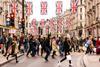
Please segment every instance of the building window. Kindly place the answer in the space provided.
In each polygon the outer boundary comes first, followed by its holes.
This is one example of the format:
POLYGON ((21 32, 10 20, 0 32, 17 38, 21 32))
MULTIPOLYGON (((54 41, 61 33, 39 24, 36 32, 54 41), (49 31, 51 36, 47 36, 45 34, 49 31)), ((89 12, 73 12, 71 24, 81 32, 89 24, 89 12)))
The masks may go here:
POLYGON ((80 15, 80 20, 82 20, 82 15, 80 15))
POLYGON ((80 0, 80 4, 82 5, 82 0, 80 0))
POLYGON ((80 8, 80 12, 82 12, 82 8, 80 8))

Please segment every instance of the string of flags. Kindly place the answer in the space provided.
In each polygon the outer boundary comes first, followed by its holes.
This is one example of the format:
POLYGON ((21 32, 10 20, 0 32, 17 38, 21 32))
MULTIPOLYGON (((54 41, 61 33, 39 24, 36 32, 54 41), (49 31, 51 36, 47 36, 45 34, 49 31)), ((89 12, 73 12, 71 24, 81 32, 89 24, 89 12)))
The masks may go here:
MULTIPOLYGON (((41 1, 40 4, 40 8, 41 6, 40 10, 40 14, 43 15, 47 15, 48 13, 48 2, 46 1, 41 1)), ((33 3, 31 2, 25 2, 26 6, 25 8, 25 12, 28 16, 33 14, 33 8, 34 10, 33 5, 33 3)), ((57 15, 61 14, 63 10, 62 11, 63 6, 63 2, 61 1, 56 1, 55 7, 56 5, 56 11, 55 11, 57 15)), ((18 3, 13 2, 11 5, 12 9, 12 13, 13 11, 15 16, 16 14, 18 10, 17 6, 18 8, 18 3)), ((20 11, 22 11, 21 9, 20 11)))

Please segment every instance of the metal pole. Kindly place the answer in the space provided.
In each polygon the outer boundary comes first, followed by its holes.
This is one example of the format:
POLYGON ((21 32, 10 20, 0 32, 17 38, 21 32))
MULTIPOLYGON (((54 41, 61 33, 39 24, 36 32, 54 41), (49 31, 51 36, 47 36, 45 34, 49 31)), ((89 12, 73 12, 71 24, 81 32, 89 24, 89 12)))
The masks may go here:
POLYGON ((25 33, 25 24, 24 13, 24 1, 26 0, 22 0, 22 23, 23 27, 22 28, 22 32, 25 33))

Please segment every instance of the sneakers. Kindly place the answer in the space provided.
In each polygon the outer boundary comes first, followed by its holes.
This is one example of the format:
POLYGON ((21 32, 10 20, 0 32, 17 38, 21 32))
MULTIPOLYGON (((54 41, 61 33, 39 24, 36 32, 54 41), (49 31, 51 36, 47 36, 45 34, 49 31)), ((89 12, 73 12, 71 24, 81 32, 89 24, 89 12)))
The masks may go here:
POLYGON ((8 60, 8 57, 5 58, 8 60))
POLYGON ((45 61, 48 62, 48 59, 44 57, 45 61))
POLYGON ((69 67, 72 67, 72 64, 69 64, 69 67))

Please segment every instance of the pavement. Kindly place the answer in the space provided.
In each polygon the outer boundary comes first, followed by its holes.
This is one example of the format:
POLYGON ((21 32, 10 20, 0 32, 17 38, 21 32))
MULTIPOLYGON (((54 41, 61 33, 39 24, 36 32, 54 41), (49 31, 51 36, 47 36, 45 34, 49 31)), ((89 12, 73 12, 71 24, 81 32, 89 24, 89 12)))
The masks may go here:
MULTIPOLYGON (((7 58, 3 56, 4 55, 0 53, 0 67, 6 64, 15 59, 15 57, 9 57, 9 60, 5 59, 7 58)), ((17 56, 20 57, 24 55, 19 53, 17 56)))
POLYGON ((100 62, 99 61, 100 55, 93 54, 89 55, 91 54, 87 54, 83 56, 84 67, 100 67, 100 62))

